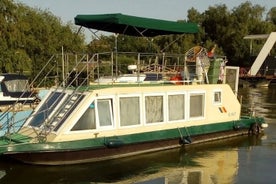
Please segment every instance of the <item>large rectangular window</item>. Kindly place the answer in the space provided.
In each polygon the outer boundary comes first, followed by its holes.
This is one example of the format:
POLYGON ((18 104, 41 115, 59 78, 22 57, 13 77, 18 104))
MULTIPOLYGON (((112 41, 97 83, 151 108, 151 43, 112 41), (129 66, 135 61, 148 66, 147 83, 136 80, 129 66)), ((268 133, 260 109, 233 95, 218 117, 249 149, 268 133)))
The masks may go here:
POLYGON ((204 115, 204 107, 205 95, 202 93, 198 94, 190 94, 190 118, 201 117, 205 116, 204 115))
POLYGON ((185 95, 183 94, 175 94, 173 95, 168 95, 168 105, 169 121, 177 120, 181 120, 185 119, 185 95))
POLYGON ((112 126, 113 122, 113 108, 112 99, 99 99, 97 102, 97 106, 99 122, 100 127, 103 127, 112 126))
POLYGON ((163 100, 163 96, 146 96, 145 99, 145 103, 146 119, 146 123, 151 123, 162 122, 164 121, 164 117, 163 100))
POLYGON ((120 97, 120 102, 119 100, 120 108, 120 126, 126 126, 135 125, 139 125, 140 123, 140 108, 139 97, 120 97))

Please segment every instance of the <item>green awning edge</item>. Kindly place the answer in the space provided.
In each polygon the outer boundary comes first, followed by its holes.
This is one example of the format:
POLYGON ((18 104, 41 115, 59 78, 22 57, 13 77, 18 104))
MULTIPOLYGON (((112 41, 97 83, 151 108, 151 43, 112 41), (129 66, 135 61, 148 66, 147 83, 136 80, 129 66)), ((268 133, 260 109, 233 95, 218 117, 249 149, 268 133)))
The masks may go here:
POLYGON ((133 36, 142 36, 151 37, 160 35, 177 34, 189 34, 198 33, 199 29, 198 25, 195 23, 170 21, 157 19, 147 18, 134 16, 126 15, 119 13, 113 14, 105 14, 83 15, 77 15, 74 19, 76 25, 82 26, 88 28, 104 31, 122 34, 133 36))

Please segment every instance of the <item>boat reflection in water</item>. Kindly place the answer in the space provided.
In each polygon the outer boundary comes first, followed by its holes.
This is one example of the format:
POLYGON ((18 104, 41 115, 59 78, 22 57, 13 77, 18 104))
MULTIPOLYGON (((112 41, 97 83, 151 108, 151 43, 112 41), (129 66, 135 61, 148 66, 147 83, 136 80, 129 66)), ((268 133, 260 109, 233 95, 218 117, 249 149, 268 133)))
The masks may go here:
POLYGON ((238 151, 237 147, 242 147, 251 143, 247 136, 234 137, 230 140, 224 140, 211 142, 198 145, 190 145, 187 147, 179 149, 174 149, 150 154, 138 155, 135 157, 131 157, 87 164, 59 166, 48 166, 26 165, 10 161, 6 161, 0 164, 0 171, 6 174, 0 179, 0 183, 18 183, 22 182, 33 183, 94 183, 131 183, 138 184, 152 183, 156 182, 161 183, 177 184, 182 183, 188 184, 223 183, 234 183, 238 170, 238 151))
POLYGON ((6 174, 6 172, 1 170, 0 171, 0 179, 4 177, 6 174))

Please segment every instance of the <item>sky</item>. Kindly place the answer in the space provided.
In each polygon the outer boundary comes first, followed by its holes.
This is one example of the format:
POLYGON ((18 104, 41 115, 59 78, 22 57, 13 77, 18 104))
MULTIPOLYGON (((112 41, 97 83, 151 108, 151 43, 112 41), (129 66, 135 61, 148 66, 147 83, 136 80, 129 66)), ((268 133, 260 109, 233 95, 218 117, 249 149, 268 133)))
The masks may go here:
MULTIPOLYGON (((194 8, 201 13, 208 9, 211 6, 220 5, 225 4, 229 10, 239 6, 240 4, 246 2, 243 0, 13 0, 16 2, 22 3, 26 5, 34 8, 38 8, 43 10, 47 10, 51 12, 56 16, 61 18, 64 23, 70 22, 74 22, 74 17, 79 14, 94 14, 117 13, 121 13, 129 15, 144 17, 161 19, 174 21, 187 19, 187 11, 192 8, 194 8)), ((253 5, 257 4, 265 7, 267 12, 272 7, 276 7, 276 0, 253 0, 250 1, 253 5)))

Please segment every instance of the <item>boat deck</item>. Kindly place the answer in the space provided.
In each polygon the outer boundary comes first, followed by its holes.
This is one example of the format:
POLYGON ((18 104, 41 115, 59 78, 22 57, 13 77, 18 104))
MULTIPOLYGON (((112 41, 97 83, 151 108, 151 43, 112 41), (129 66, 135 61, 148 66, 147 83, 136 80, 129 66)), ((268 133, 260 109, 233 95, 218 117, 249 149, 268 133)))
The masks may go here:
POLYGON ((20 134, 16 133, 14 133, 10 135, 1 136, 0 143, 0 145, 6 145, 20 143, 26 143, 30 141, 31 139, 30 137, 20 134))

